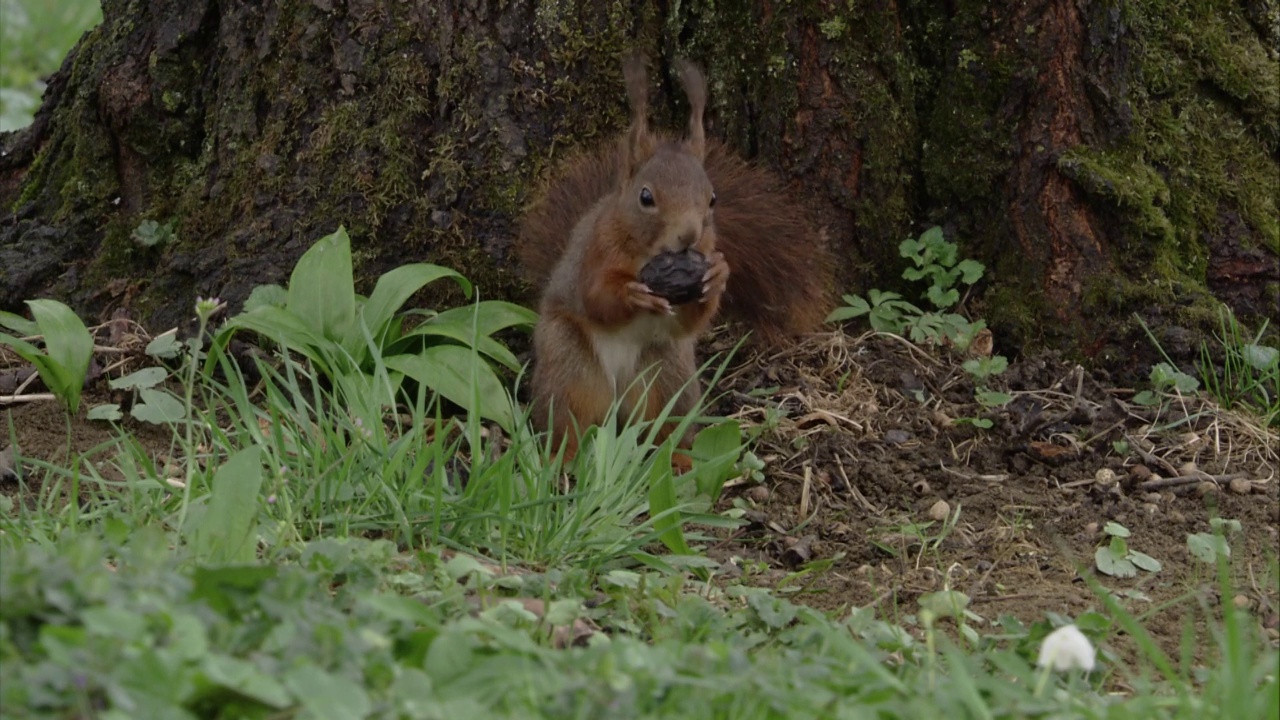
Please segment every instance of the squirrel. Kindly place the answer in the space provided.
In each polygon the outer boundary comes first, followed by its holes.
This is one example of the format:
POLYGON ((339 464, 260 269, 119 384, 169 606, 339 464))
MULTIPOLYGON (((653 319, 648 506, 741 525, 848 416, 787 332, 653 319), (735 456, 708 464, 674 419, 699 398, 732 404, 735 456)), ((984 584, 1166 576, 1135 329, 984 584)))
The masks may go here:
MULTIPOLYGON (((652 421, 674 397, 672 415, 687 415, 699 398, 695 344, 721 309, 749 324, 763 343, 774 346, 797 334, 815 330, 828 312, 832 264, 820 238, 796 203, 786 197, 773 175, 748 163, 705 135, 706 79, 698 67, 687 61, 678 62, 681 83, 690 105, 687 138, 678 138, 649 130, 645 56, 631 52, 622 66, 631 112, 629 128, 616 140, 571 157, 521 218, 516 249, 528 278, 543 289, 533 338, 532 417, 537 430, 548 430, 568 461, 578 452, 577 432, 604 421, 613 401, 622 398, 622 415, 652 421), (638 280, 641 268, 660 254, 689 248, 701 253, 708 262, 699 298, 675 306, 638 280)), ((669 435, 675 423, 669 423, 658 437, 669 435)), ((687 468, 688 459, 677 455, 676 463, 687 468)), ((691 431, 679 444, 689 447, 691 431)))

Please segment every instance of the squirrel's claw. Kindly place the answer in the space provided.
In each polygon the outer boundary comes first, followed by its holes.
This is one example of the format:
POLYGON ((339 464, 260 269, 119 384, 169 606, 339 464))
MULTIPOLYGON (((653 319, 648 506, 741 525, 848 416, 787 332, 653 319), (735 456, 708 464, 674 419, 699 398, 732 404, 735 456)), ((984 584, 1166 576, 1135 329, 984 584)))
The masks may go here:
POLYGON ((727 287, 727 282, 730 271, 722 253, 717 251, 708 256, 712 264, 703 276, 702 296, 699 301, 704 303, 713 298, 723 294, 727 287))
POLYGON ((675 315, 675 310, 666 299, 656 295, 645 284, 638 282, 629 282, 626 286, 626 303, 635 310, 644 311, 666 315, 675 315))

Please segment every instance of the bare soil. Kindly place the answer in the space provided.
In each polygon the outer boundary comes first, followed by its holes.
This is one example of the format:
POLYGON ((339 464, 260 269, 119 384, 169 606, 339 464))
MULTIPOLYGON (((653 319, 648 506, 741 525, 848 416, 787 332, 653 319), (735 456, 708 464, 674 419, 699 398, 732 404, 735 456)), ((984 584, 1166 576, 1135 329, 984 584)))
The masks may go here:
MULTIPOLYGON (((1052 611, 1073 617, 1103 605, 1082 576, 1093 575, 1135 614, 1166 651, 1175 652, 1188 621, 1198 629, 1220 603, 1212 567, 1190 555, 1186 536, 1210 530, 1213 516, 1239 520, 1244 531, 1230 540, 1235 597, 1226 600, 1250 609, 1273 642, 1280 638, 1276 570, 1280 507, 1277 450, 1280 438, 1247 416, 1222 410, 1201 399, 1175 400, 1155 409, 1132 403, 1133 389, 1112 387, 1106 376, 1047 355, 1016 360, 989 385, 1014 397, 998 410, 977 404, 973 382, 947 351, 926 352, 897 338, 870 334, 855 338, 838 332, 813 336, 785 351, 743 351, 717 386, 721 394, 714 412, 735 417, 759 437, 754 451, 766 464, 763 481, 737 480, 726 491, 721 505, 745 507, 749 524, 707 547, 709 555, 724 564, 723 576, 779 588, 796 601, 831 610, 874 605, 883 617, 900 620, 915 613, 919 596, 947 588, 968 594, 972 611, 989 623, 1006 614, 1030 624, 1052 611), (1162 562, 1162 569, 1122 579, 1095 573, 1094 552, 1108 541, 1102 529, 1110 521, 1130 530, 1129 546, 1162 562), (989 419, 990 428, 978 428, 963 418, 989 419), (827 565, 820 572, 800 572, 814 561, 827 565)), ((10 427, 24 458, 64 463, 68 446, 66 414, 56 401, 15 403, 4 408, 6 445, 10 427)), ((79 414, 71 421, 70 449, 82 454, 112 439, 109 425, 84 419, 87 407, 113 400, 102 377, 91 383, 79 414)), ((125 425, 158 462, 170 451, 168 433, 127 419, 125 425)), ((710 351, 726 351, 737 340, 725 333, 706 344, 710 351)), ((0 492, 11 497, 20 491, 15 481, 0 477, 0 492)), ((0 374, 19 368, 10 355, 0 363, 0 374)))
POLYGON ((1174 652, 1189 619, 1200 631, 1219 601, 1214 569, 1189 553, 1187 535, 1211 531, 1210 517, 1239 519, 1244 532, 1230 540, 1236 605, 1252 609, 1273 642, 1277 640, 1278 493, 1277 434, 1245 415, 1226 412, 1201 399, 1175 400, 1158 409, 1137 406, 1132 389, 1111 387, 1104 372, 1090 372, 1049 354, 1018 360, 988 384, 1014 397, 1005 407, 988 410, 974 400, 974 383, 948 351, 926 353, 899 338, 872 334, 856 337, 837 333, 815 336, 788 350, 757 354, 733 368, 719 386, 728 393, 716 409, 762 431, 756 453, 766 460, 765 482, 732 488, 723 504, 749 507, 750 525, 710 548, 710 556, 739 566, 749 582, 792 589, 795 600, 826 609, 873 605, 888 619, 916 613, 921 594, 954 589, 969 595, 972 611, 990 622, 1007 613, 1028 624, 1054 612, 1073 617, 1103 605, 1081 576, 1091 574, 1137 616, 1167 652, 1174 652), (1129 547, 1160 560, 1163 569, 1122 579, 1096 573, 1094 554, 1108 539, 1102 528, 1112 521, 1130 530, 1129 547), (831 560, 825 572, 797 575, 805 562, 831 560), (992 427, 981 430, 962 418, 990 419, 992 427), (950 531, 943 530, 948 512, 959 517, 950 531))

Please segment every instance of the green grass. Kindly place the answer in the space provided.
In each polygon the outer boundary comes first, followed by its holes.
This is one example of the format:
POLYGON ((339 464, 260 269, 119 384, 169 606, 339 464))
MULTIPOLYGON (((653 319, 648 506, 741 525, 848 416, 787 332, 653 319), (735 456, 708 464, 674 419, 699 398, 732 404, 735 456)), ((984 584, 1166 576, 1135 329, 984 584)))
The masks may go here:
POLYGON ((101 22, 101 8, 98 0, 0 0, 0 131, 15 130, 30 124, 44 89, 44 79, 58 68, 69 51, 85 31, 101 22))
MULTIPOLYGON (((1209 637, 1188 621, 1179 658, 1168 657, 1137 618, 1091 578, 1097 609, 1073 619, 1052 615, 1028 624, 1007 615, 990 622, 965 611, 959 592, 922 595, 920 611, 884 621, 865 608, 822 613, 741 581, 709 582, 720 567, 701 553, 707 528, 736 526, 735 512, 709 512, 724 480, 752 468, 737 424, 717 421, 693 443, 694 471, 677 479, 671 473, 672 442, 656 440, 657 423, 609 423, 588 433, 575 460, 563 464, 495 376, 476 371, 485 357, 505 357, 472 315, 473 332, 451 331, 445 345, 399 345, 400 315, 368 311, 379 304, 350 292, 345 303, 331 303, 343 276, 324 295, 290 297, 287 310, 257 310, 259 354, 236 362, 215 343, 158 338, 147 348, 169 385, 143 388, 130 413, 169 428, 169 445, 158 454, 117 424, 114 439, 60 464, 20 461, 17 496, 0 496, 0 716, 135 718, 401 717, 588 718, 1275 718, 1280 711, 1278 655, 1259 633, 1257 620, 1227 602, 1212 606, 1190 591, 1182 601, 1209 637), (1099 666, 1088 674, 1036 667, 1042 639, 1071 622, 1100 646, 1099 666), (420 384, 388 367, 391 353, 432 370, 420 384), (438 372, 450 356, 473 371, 438 372), (1121 644, 1136 651, 1136 660, 1122 661, 1121 644)), ((1225 554, 1214 551, 1220 597, 1233 598, 1225 554)), ((926 547, 941 540, 959 518, 960 507, 937 531, 916 528, 926 547)), ((202 339, 217 301, 200 300, 195 307, 202 339)), ((91 409, 119 424, 120 407, 91 409)), ((796 574, 824 572, 821 559, 796 574)), ((31 335, 40 327, 7 317, 31 335)))
MULTIPOLYGON (((959 617, 901 616, 891 625, 858 608, 828 614, 794 604, 766 589, 705 583, 694 571, 708 566, 691 522, 730 522, 689 512, 705 508, 682 483, 672 505, 655 509, 653 486, 671 478, 646 426, 598 432, 573 464, 560 468, 522 417, 509 437, 468 418, 446 418, 436 397, 423 389, 395 398, 399 412, 373 428, 355 419, 311 363, 279 351, 257 360, 258 382, 213 349, 209 373, 176 371, 192 381, 189 421, 174 422, 166 467, 126 433, 67 466, 26 466, 22 498, 0 515, 0 655, 7 681, 0 685, 0 713, 8 717, 307 717, 914 718, 951 716, 1005 718, 1269 718, 1277 715, 1277 655, 1256 632, 1257 621, 1230 605, 1200 608, 1213 638, 1202 665, 1166 656, 1136 619, 1097 586, 1099 610, 1074 620, 1102 649, 1099 670, 1053 674, 1034 666, 1041 639, 1068 618, 1052 616, 1027 626, 1010 616, 977 626, 959 617), (677 518, 693 555, 653 554, 664 519, 677 518), (1124 636, 1138 648, 1138 661, 1127 666, 1110 647, 1124 636), (576 626, 583 642, 569 648, 558 642, 576 626), (526 571, 508 575, 497 568, 518 562, 526 571)), ((1234 596, 1221 569, 1221 598, 1234 596)), ((377 374, 371 388, 391 386, 377 374)))

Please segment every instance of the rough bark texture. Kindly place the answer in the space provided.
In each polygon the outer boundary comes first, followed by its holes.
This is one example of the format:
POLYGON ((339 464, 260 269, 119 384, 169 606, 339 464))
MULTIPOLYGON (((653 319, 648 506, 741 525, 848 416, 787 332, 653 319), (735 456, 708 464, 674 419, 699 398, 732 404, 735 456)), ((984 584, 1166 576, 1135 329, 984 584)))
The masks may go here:
POLYGON ((627 121, 618 55, 632 44, 647 48, 664 83, 654 101, 667 128, 681 124, 672 60, 684 54, 704 64, 710 79, 709 133, 778 172, 825 229, 841 262, 839 290, 899 286, 898 241, 934 223, 990 268, 977 310, 992 322, 1006 351, 1031 341, 1070 345, 1086 356, 1121 359, 1133 340, 1124 323, 1134 310, 1161 317, 1157 325, 1193 327, 1211 315, 1210 292, 1251 313, 1273 313, 1280 291, 1280 222, 1275 199, 1280 193, 1280 11, 1270 0, 1028 0, 1017 3, 891 1, 756 3, 534 2, 339 0, 104 0, 104 24, 87 34, 53 79, 34 125, 0 139, 0 308, 12 309, 36 295, 55 295, 92 314, 127 305, 146 321, 168 326, 184 316, 196 294, 242 299, 257 282, 280 282, 310 242, 343 222, 352 234, 364 278, 411 259, 448 263, 472 277, 486 295, 532 299, 507 255, 520 208, 565 152, 615 133, 627 121), (147 248, 130 237, 143 219, 173 226, 173 240, 147 248))

